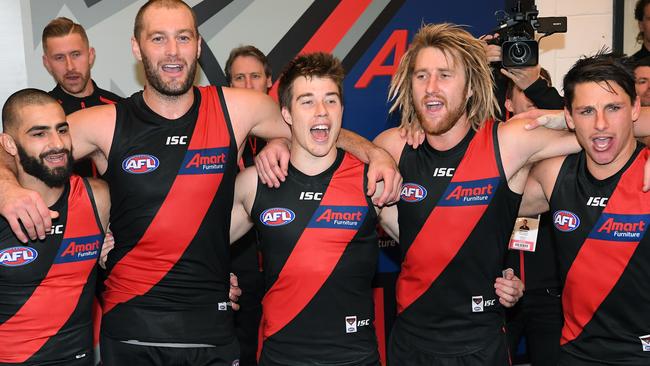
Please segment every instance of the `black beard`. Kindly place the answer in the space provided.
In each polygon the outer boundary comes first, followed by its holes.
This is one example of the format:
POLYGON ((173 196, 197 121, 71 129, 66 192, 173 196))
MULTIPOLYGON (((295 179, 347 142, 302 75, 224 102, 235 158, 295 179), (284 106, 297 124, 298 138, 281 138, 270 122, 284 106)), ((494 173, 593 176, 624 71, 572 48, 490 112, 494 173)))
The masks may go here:
POLYGON ((54 150, 50 150, 40 154, 38 158, 30 156, 21 146, 17 144, 17 149, 20 160, 20 164, 26 173, 33 176, 42 181, 50 188, 57 188, 61 187, 68 182, 72 172, 73 162, 71 151, 67 149, 54 150), (66 166, 52 169, 48 168, 44 162, 44 158, 51 154, 58 154, 64 152, 67 156, 67 162, 66 166))
POLYGON ((177 97, 186 93, 192 86, 195 78, 197 61, 195 59, 189 66, 189 71, 186 80, 181 85, 177 87, 164 83, 160 76, 157 72, 156 68, 144 54, 142 54, 142 59, 146 78, 150 85, 162 96, 177 97))

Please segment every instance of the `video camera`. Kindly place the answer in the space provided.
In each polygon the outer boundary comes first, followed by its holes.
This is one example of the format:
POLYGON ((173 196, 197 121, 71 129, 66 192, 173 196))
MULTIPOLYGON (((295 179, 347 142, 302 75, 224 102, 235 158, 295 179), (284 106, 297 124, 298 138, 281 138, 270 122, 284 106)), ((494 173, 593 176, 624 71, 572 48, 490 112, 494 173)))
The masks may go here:
POLYGON ((567 17, 538 17, 539 13, 534 0, 506 0, 506 11, 499 11, 496 13, 499 26, 492 33, 499 33, 499 37, 489 42, 501 45, 502 51, 502 63, 503 67, 517 67, 534 66, 538 64, 539 48, 538 42, 535 39, 535 32, 542 34, 546 36, 556 33, 565 33, 567 30, 567 17), (503 17, 498 17, 500 13, 503 17))

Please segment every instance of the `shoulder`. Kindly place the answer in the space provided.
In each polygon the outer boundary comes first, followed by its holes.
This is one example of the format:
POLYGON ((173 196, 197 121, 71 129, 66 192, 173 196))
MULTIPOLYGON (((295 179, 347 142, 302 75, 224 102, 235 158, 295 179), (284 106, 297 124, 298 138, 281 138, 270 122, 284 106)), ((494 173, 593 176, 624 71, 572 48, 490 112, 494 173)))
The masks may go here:
POLYGON ((79 123, 101 123, 114 122, 116 115, 116 107, 112 104, 104 104, 106 105, 93 106, 93 107, 81 109, 67 116, 68 122, 79 123))
POLYGON ((402 151, 406 143, 406 138, 400 135, 399 128, 395 127, 386 130, 379 134, 373 141, 374 144, 384 149, 392 156, 395 161, 398 161, 402 151))

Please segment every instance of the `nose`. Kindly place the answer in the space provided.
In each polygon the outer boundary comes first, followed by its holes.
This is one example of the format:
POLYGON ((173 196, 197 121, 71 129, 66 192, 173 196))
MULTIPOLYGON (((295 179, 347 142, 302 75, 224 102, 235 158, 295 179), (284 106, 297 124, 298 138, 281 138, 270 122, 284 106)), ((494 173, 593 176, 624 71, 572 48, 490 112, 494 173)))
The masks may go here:
POLYGON ((49 147, 53 150, 59 150, 63 148, 64 144, 60 134, 55 132, 50 134, 49 142, 49 147))
POLYGON ((328 111, 326 106, 324 105, 326 104, 321 101, 317 101, 319 102, 316 102, 316 116, 323 117, 328 115, 328 111))
POLYGON ((172 37, 170 37, 166 43, 165 53, 169 56, 173 56, 177 54, 178 52, 178 43, 176 39, 172 37))
POLYGON ((253 89, 253 85, 251 76, 250 75, 246 75, 248 76, 245 76, 245 88, 249 89, 253 89))
POLYGON ((429 77, 426 83, 426 93, 428 94, 432 94, 436 92, 437 92, 438 86, 438 81, 435 75, 431 75, 433 76, 429 77))
POLYGON ((66 69, 67 71, 71 71, 75 69, 74 62, 73 64, 72 58, 70 55, 66 55, 65 57, 66 65, 66 69))
POLYGON ((604 112, 602 113, 598 113, 596 117, 595 125, 595 129, 599 131, 603 131, 607 129, 609 127, 609 123, 606 116, 604 112))

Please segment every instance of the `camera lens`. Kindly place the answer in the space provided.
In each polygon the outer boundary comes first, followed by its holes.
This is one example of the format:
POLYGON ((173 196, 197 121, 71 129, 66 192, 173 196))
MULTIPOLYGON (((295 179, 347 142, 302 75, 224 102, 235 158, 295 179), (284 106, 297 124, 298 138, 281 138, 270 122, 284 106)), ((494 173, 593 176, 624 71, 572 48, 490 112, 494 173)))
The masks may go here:
POLYGON ((513 63, 518 65, 522 64, 526 64, 529 60, 531 56, 532 52, 529 45, 523 42, 514 42, 508 50, 508 55, 510 59, 513 63))

